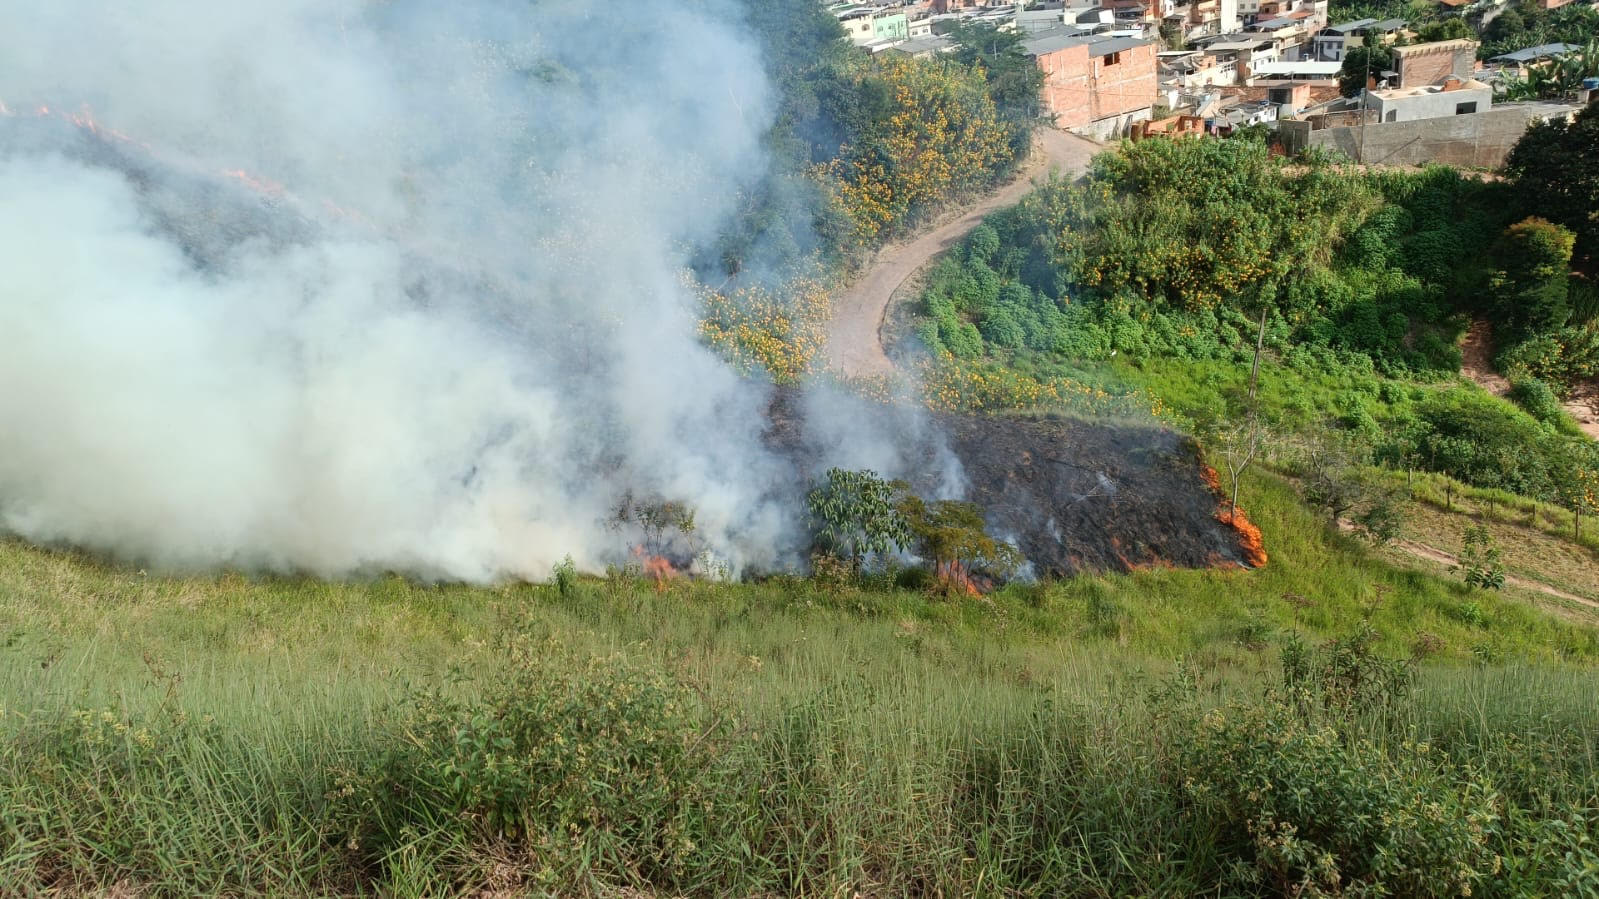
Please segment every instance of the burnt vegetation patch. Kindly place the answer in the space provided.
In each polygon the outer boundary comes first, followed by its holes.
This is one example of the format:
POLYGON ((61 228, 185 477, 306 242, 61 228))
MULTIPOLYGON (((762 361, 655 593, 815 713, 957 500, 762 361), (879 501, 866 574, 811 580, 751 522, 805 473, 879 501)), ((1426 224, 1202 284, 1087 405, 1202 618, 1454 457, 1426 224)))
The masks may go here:
POLYGON ((1237 533, 1215 518, 1217 497, 1203 479, 1193 443, 1171 430, 1147 426, 1088 422, 1059 416, 1013 417, 944 416, 941 421, 970 481, 971 499, 986 510, 991 531, 1014 541, 1039 574, 1070 575, 1087 571, 1125 571, 1145 567, 1199 567, 1244 564, 1237 533))
MULTIPOLYGON (((951 462, 958 463, 961 498, 981 508, 990 534, 1017 547, 1034 576, 1070 576, 1086 572, 1122 572, 1151 567, 1195 568, 1246 565, 1238 531, 1217 518, 1218 492, 1205 480, 1194 443, 1174 431, 1149 425, 1090 421, 1051 414, 988 416, 960 414, 916 415, 904 409, 867 404, 865 413, 897 435, 899 449, 907 464, 909 489, 927 497, 950 491, 951 462)), ((808 428, 798 392, 778 391, 770 409, 769 445, 792 460, 798 472, 813 478, 835 461, 808 428)))

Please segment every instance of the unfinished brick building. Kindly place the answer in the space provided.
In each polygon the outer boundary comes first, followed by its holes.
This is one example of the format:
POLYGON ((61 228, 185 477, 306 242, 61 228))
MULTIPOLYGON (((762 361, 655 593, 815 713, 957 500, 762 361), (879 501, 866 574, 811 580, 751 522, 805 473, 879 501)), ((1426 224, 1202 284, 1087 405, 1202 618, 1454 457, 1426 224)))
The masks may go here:
POLYGON ((1465 39, 1457 39, 1394 48, 1397 82, 1394 87, 1402 89, 1434 85, 1451 75, 1462 79, 1471 77, 1476 67, 1477 42, 1465 39))
POLYGON ((1154 42, 1131 38, 1044 32, 1023 42, 1023 47, 1044 73, 1043 101, 1046 111, 1054 115, 1060 128, 1105 138, 1124 135, 1132 122, 1148 120, 1157 95, 1156 55, 1159 48, 1154 42))

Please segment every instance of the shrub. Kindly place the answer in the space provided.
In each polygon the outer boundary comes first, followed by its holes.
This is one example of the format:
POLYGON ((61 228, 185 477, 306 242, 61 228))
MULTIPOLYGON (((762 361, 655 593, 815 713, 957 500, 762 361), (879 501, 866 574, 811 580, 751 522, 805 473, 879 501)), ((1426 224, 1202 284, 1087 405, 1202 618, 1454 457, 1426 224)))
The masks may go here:
POLYGON ((1026 333, 1008 308, 1001 306, 989 309, 984 315, 979 330, 988 343, 1001 348, 1014 349, 1022 346, 1026 338, 1026 333))
MULTIPOLYGON (((1494 539, 1485 524, 1466 528, 1458 568, 1468 586, 1486 589, 1502 589, 1506 581, 1501 555, 1494 539)), ((1476 614, 1480 620, 1480 608, 1476 614)))
POLYGON ((577 581, 577 570, 570 554, 553 568, 552 575, 559 594, 562 598, 570 598, 575 592, 577 581))
POLYGON ((1559 427, 1566 423, 1566 414, 1553 389, 1545 382, 1529 375, 1518 375, 1511 378, 1511 387, 1508 397, 1536 420, 1559 427))
POLYGON ((1569 317, 1569 273, 1575 238, 1570 230, 1534 216, 1509 227, 1494 248, 1493 253, 1498 268, 1490 282, 1490 289, 1496 292, 1496 309, 1500 319, 1512 331, 1524 334, 1546 333, 1564 327, 1569 317))
POLYGON ((569 882, 586 858, 606 858, 652 882, 668 881, 695 849, 681 823, 702 815, 707 792, 699 776, 710 757, 695 696, 658 675, 632 669, 614 658, 579 658, 524 633, 504 645, 504 661, 478 698, 457 698, 441 688, 413 695, 397 710, 390 753, 373 773, 347 773, 338 795, 350 819, 350 843, 380 866, 391 867, 413 852, 439 851, 439 846, 510 847, 552 882, 569 882), (418 834, 426 834, 434 846, 417 849, 418 834))
POLYGON ((1415 457, 1426 467, 1480 487, 1502 489, 1537 498, 1549 498, 1553 496, 1554 471, 1559 461, 1559 446, 1553 431, 1514 407, 1480 391, 1458 389, 1433 393, 1415 407, 1418 427, 1415 457))
POLYGON ((1599 317, 1599 285, 1590 279, 1573 276, 1569 287, 1570 324, 1577 326, 1585 325, 1599 317))
POLYGON ((1008 578, 1024 560, 1015 547, 988 534, 982 510, 974 503, 945 500, 930 503, 903 489, 894 509, 905 523, 918 555, 933 562, 935 575, 945 588, 972 589, 966 575, 972 572, 982 572, 1001 578, 1008 578))
POLYGON ((1330 725, 1309 723, 1280 709, 1232 708, 1207 714, 1193 741, 1183 749, 1184 785, 1199 818, 1215 828, 1224 850, 1252 863, 1238 874, 1245 887, 1284 895, 1315 896, 1361 895, 1454 896, 1467 894, 1497 868, 1489 837, 1497 820, 1495 794, 1489 782, 1432 754, 1425 745, 1406 745, 1398 753, 1366 738, 1346 738, 1330 725))
POLYGON ((973 230, 966 240, 967 259, 970 263, 988 265, 999 251, 1001 245, 999 235, 992 225, 985 223, 973 230))
POLYGON ((879 555, 909 546, 911 535, 906 518, 895 508, 895 497, 902 484, 885 480, 870 470, 852 471, 833 467, 825 474, 824 481, 809 492, 807 500, 819 543, 826 549, 836 551, 849 561, 852 572, 859 574, 863 560, 869 555, 879 555))

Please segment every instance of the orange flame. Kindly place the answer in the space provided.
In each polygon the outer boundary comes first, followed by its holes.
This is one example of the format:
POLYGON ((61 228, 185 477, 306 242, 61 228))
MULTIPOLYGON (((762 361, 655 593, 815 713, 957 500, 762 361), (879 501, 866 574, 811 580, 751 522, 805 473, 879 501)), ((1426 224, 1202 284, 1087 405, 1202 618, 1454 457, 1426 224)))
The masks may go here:
POLYGON ((231 169, 222 171, 223 175, 241 183, 258 193, 270 196, 282 196, 286 191, 284 185, 253 174, 241 169, 231 169))
POLYGON ((982 596, 982 592, 973 580, 966 567, 958 561, 935 562, 934 575, 941 591, 947 595, 957 595, 975 598, 982 596))
POLYGON ((651 556, 640 546, 635 546, 632 550, 633 555, 641 560, 643 574, 654 579, 657 593, 664 593, 667 581, 680 577, 680 572, 665 558, 661 556, 651 556))
POLYGON ((1268 562, 1269 558, 1264 546, 1263 535, 1259 528, 1249 520, 1243 507, 1233 507, 1225 497, 1218 473, 1212 466, 1201 464, 1201 474, 1206 483, 1221 499, 1214 517, 1237 532, 1240 538, 1242 551, 1248 564, 1254 568, 1264 567, 1268 562))
MULTIPOLYGON (((121 131, 105 127, 95 118, 91 109, 85 105, 78 113, 62 113, 42 104, 34 108, 34 115, 39 118, 59 118, 98 137, 109 138, 154 153, 154 149, 150 144, 136 140, 121 131)), ((289 197, 289 192, 285 185, 241 169, 226 169, 216 173, 242 184, 261 195, 274 198, 289 197)), ((331 213, 339 217, 369 223, 366 219, 358 213, 344 209, 330 202, 324 201, 323 206, 331 213)), ((16 113, 4 101, 0 99, 0 116, 15 117, 16 113)))

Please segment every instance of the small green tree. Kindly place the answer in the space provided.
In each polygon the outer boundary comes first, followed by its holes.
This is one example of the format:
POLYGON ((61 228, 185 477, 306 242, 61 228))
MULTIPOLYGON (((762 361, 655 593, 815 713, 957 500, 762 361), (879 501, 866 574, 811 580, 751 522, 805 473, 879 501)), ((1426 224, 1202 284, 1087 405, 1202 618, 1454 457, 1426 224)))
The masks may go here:
POLYGON ((697 528, 694 509, 683 503, 659 499, 639 500, 630 493, 624 496, 613 513, 612 526, 619 529, 635 524, 643 533, 642 549, 651 556, 661 555, 667 548, 668 532, 675 531, 689 543, 689 549, 694 551, 695 535, 697 528))
POLYGON ((1500 552, 1493 537, 1485 525, 1467 527, 1464 537, 1464 543, 1456 570, 1461 572, 1468 586, 1486 589, 1503 589, 1506 580, 1500 552))
POLYGON ((935 574, 943 587, 948 589, 974 569, 984 570, 999 577, 1009 577, 1024 560, 1016 548, 989 535, 983 513, 975 503, 947 500, 928 503, 919 497, 907 492, 902 494, 897 507, 907 524, 917 553, 933 562, 935 574))
POLYGON ((1328 513, 1331 523, 1336 525, 1344 516, 1373 500, 1372 490, 1362 468, 1370 461, 1370 450, 1351 435, 1324 427, 1311 433, 1304 441, 1300 463, 1305 500, 1311 505, 1328 513))
POLYGON ((1471 28, 1463 18, 1456 17, 1424 23, 1417 30, 1417 42, 1422 43, 1430 43, 1458 39, 1471 39, 1475 37, 1471 28))
POLYGON ((1506 163, 1506 172, 1513 180, 1515 198, 1526 212, 1538 215, 1571 229, 1576 234, 1575 257, 1590 259, 1599 254, 1599 218, 1593 211, 1599 208, 1599 167, 1592 164, 1599 155, 1599 109, 1591 105, 1578 113, 1571 123, 1560 117, 1533 124, 1512 151, 1506 163))
POLYGON ((1272 429, 1261 420, 1256 410, 1256 401, 1252 397, 1241 403, 1228 403, 1229 408, 1201 427, 1202 438, 1208 460, 1214 460, 1225 472, 1229 480, 1229 521, 1235 516, 1243 476, 1260 458, 1277 437, 1272 429))
POLYGON ((1346 97, 1358 97, 1367 86, 1368 79, 1394 67, 1394 54, 1392 48, 1382 44, 1368 33, 1364 45, 1348 50, 1339 73, 1340 92, 1346 97))
MULTIPOLYGON (((1023 33, 984 23, 956 23, 948 33, 955 46, 951 56, 961 64, 979 70, 988 86, 988 93, 1001 113, 1009 120, 1021 124, 1038 117, 1044 74, 1021 45, 1026 38, 1023 33)), ((1024 125, 1019 133, 1022 138, 1031 133, 1024 125)))
POLYGON ((1599 457, 1588 445, 1583 445, 1573 453, 1557 486, 1557 493, 1560 504, 1573 513, 1574 539, 1580 540, 1582 517, 1599 513, 1599 457))
POLYGON ((819 540, 828 550, 849 560, 852 574, 858 575, 865 557, 870 554, 883 554, 892 549, 903 549, 911 543, 911 536, 905 519, 895 505, 896 494, 904 488, 903 482, 888 482, 872 471, 833 468, 828 470, 822 483, 808 493, 808 504, 819 540))
POLYGON ((1167 50, 1176 51, 1187 49, 1188 42, 1182 23, 1168 20, 1163 22, 1159 28, 1159 35, 1163 44, 1167 50))

